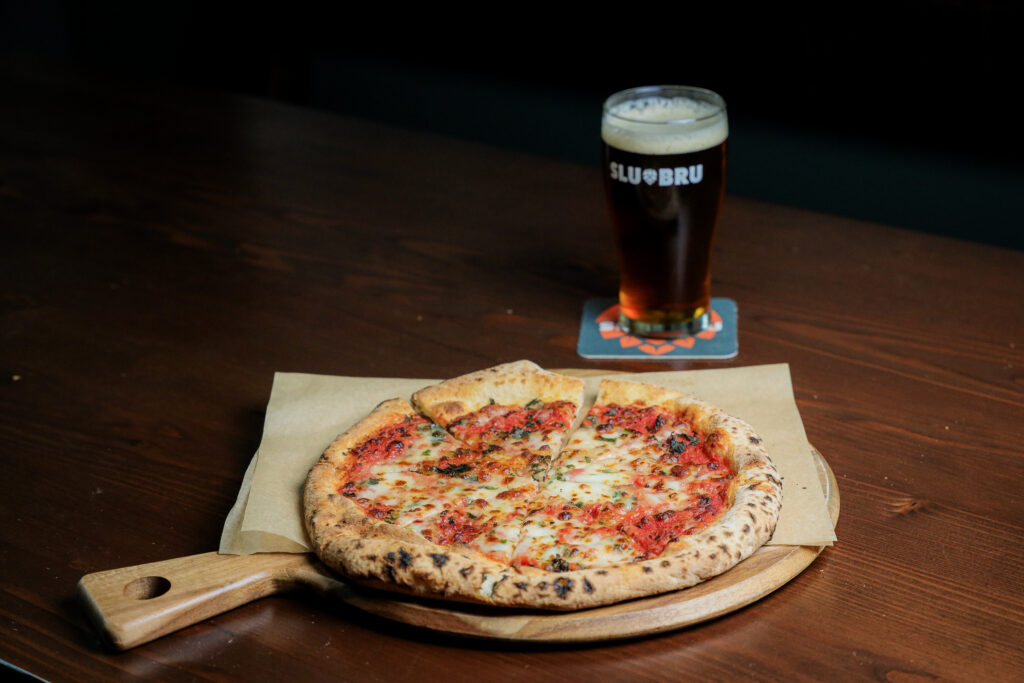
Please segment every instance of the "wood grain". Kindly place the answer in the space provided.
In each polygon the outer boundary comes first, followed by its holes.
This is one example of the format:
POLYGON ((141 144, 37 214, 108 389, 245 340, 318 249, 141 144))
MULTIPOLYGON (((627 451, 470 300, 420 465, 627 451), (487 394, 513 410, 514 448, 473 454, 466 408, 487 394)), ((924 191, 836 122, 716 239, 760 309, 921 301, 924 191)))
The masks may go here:
POLYGON ((292 588, 303 573, 315 570, 314 564, 306 554, 261 554, 241 556, 220 555, 216 552, 89 574, 79 582, 78 593, 92 621, 117 649, 127 649, 199 622, 260 598, 292 588))
POLYGON ((0 65, 0 444, 3 482, 0 658, 48 680, 261 678, 421 680, 443 667, 454 682, 490 669, 513 681, 552 678, 651 679, 672 675, 718 680, 859 679, 1015 680, 1024 665, 1023 557, 1024 405, 1024 253, 727 196, 713 263, 713 293, 739 301, 739 356, 730 362, 582 361, 574 353, 582 303, 591 296, 615 296, 616 268, 597 170, 247 98, 184 90, 168 84, 112 81, 23 61, 0 65), (844 496, 837 544, 769 598, 717 620, 660 635, 587 647, 478 641, 406 627, 316 595, 270 596, 118 655, 104 648, 75 597, 78 579, 96 571, 203 553, 212 548, 257 445, 274 370, 356 376, 447 377, 524 356, 549 366, 640 371, 788 362, 809 440, 826 454, 844 496))

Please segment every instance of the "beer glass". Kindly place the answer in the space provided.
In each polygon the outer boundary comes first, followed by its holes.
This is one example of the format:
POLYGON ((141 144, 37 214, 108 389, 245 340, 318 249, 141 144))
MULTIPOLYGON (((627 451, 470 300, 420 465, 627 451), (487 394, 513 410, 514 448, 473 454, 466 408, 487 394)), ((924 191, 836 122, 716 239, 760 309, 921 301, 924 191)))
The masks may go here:
POLYGON ((710 265, 712 245, 724 192, 726 145, 728 129, 725 101, 716 93, 700 88, 677 86, 649 86, 622 91, 609 97, 603 107, 602 128, 605 190, 610 216, 616 235, 620 265, 620 325, 634 335, 650 337, 671 337, 697 333, 710 326, 710 265))

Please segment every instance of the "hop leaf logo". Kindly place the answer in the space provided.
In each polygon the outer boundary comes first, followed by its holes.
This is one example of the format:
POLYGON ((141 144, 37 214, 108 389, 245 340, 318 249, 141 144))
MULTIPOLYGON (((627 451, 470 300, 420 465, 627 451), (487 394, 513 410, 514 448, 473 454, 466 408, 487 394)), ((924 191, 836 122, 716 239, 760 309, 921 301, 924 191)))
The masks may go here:
POLYGON ((658 176, 657 172, 653 169, 645 169, 642 175, 643 179, 648 185, 652 185, 657 182, 658 176))

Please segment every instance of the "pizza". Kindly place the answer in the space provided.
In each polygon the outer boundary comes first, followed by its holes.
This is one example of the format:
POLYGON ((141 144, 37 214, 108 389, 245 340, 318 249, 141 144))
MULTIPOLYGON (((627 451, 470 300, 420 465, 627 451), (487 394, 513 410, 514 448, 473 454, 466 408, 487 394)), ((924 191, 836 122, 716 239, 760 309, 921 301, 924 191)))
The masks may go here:
POLYGON ((593 403, 585 411, 583 381, 544 370, 530 361, 519 361, 464 375, 424 388, 409 399, 387 400, 333 442, 310 470, 304 492, 304 522, 314 550, 323 563, 351 580, 371 586, 428 597, 501 606, 567 610, 597 606, 689 587, 727 570, 771 539, 782 504, 782 483, 760 438, 748 424, 692 397, 651 384, 603 378, 593 403))

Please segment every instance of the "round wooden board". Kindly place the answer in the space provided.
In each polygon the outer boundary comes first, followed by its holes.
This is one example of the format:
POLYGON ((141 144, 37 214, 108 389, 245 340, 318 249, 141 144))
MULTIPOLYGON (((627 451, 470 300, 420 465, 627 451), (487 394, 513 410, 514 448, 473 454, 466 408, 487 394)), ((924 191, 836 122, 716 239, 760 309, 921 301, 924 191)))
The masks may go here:
MULTIPOLYGON (((398 599, 391 594, 373 592, 345 585, 339 597, 357 608, 388 619, 433 630, 473 637, 518 641, 553 642, 583 642, 642 636, 680 628, 727 614, 764 597, 800 574, 826 546, 786 546, 764 546, 728 571, 701 584, 679 591, 592 609, 561 613, 504 609, 418 600, 414 598, 398 599)), ((836 479, 821 454, 812 450, 833 525, 838 519, 840 502, 836 479)))

